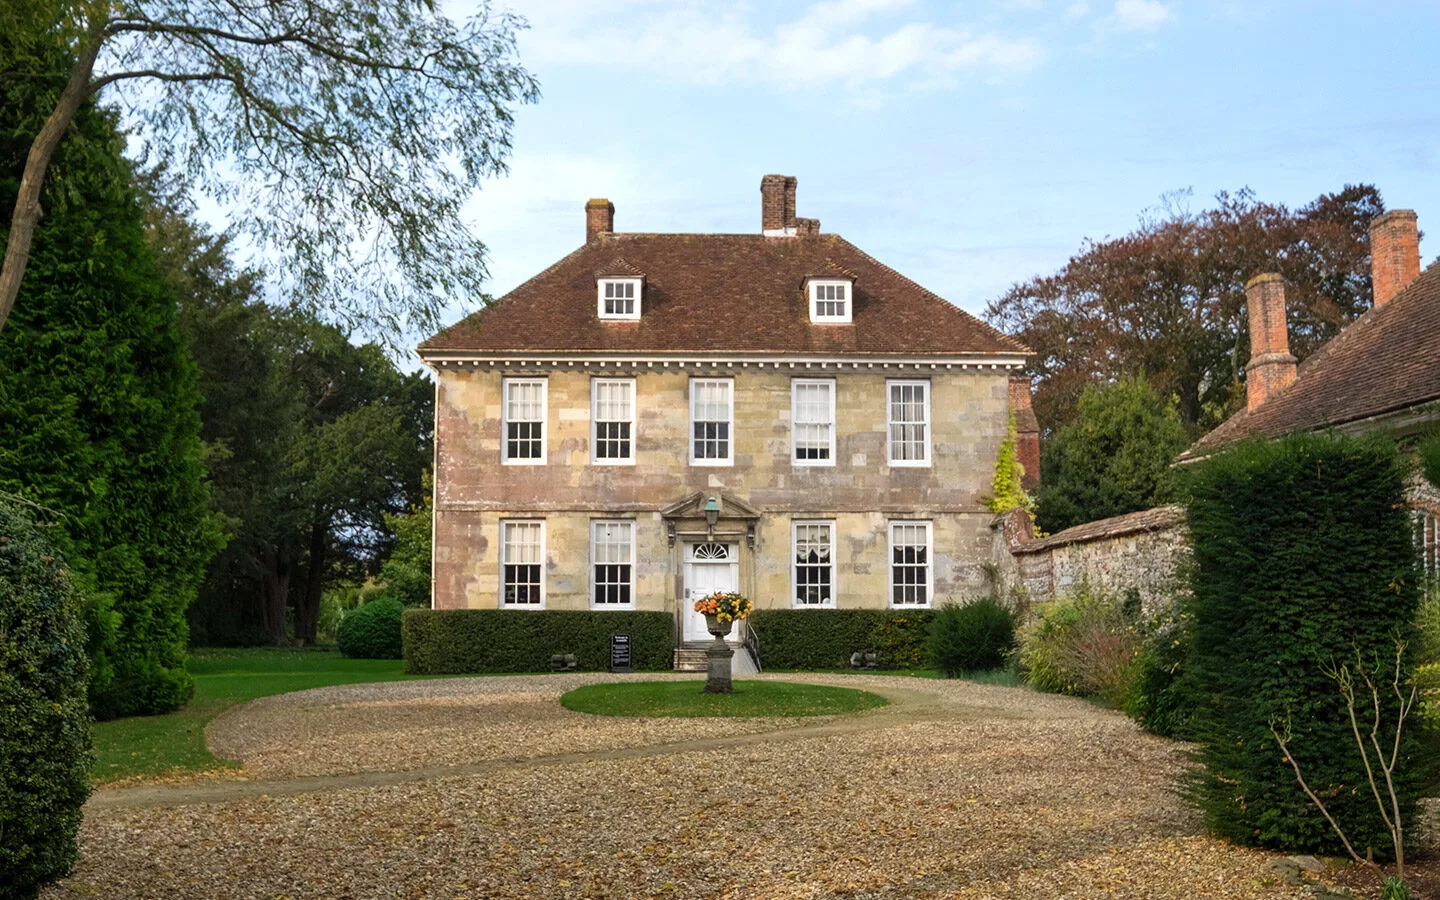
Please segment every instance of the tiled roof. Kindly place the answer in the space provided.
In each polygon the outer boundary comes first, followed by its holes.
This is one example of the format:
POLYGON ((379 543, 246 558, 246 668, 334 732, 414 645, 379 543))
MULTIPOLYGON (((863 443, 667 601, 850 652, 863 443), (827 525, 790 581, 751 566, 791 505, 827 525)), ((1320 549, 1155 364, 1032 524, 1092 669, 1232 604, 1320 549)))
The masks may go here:
POLYGON ((422 355, 447 351, 666 352, 712 352, 931 355, 1028 354, 1026 347, 883 265, 837 235, 819 234, 780 238, 757 235, 604 233, 482 310, 426 340, 419 348, 422 355), (618 262, 646 276, 640 321, 614 324, 597 318, 595 277, 618 262), (852 325, 811 325, 804 285, 806 277, 839 270, 855 277, 852 325))
POLYGON ((1254 410, 1242 410, 1195 443, 1180 459, 1192 459, 1250 436, 1275 437, 1297 430, 1313 430, 1401 410, 1440 398, 1440 263, 1430 267, 1385 305, 1372 308, 1306 360, 1293 384, 1254 410))
POLYGON ((622 257, 617 257, 596 272, 597 277, 613 276, 620 277, 642 277, 645 273, 629 263, 622 257))
POLYGON ((1178 506, 1162 506, 1078 525, 1039 539, 1019 543, 1011 547, 1012 553, 1020 555, 1044 551, 1063 546, 1117 538, 1126 535, 1164 530, 1178 526, 1184 522, 1185 514, 1183 508, 1178 506))

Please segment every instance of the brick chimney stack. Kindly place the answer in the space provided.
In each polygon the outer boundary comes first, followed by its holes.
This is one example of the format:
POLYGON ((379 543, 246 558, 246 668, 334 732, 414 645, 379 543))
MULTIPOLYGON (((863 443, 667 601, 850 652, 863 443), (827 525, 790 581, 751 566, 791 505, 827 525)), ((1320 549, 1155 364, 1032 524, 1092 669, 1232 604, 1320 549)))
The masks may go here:
POLYGON ((594 241, 600 233, 611 233, 614 229, 614 205, 606 199, 596 198, 588 201, 586 205, 586 243, 594 241))
POLYGON ((1038 421, 1032 406, 1031 383, 1028 376, 1016 375, 1009 379, 1009 408, 1015 416, 1017 433, 1016 447, 1018 460, 1023 467, 1022 486, 1027 492, 1034 493, 1040 486, 1040 439, 1038 421))
POLYGON ((1379 216, 1372 221, 1369 232, 1372 261, 1372 279, 1374 306, 1378 307, 1387 303, 1420 274, 1418 218, 1414 210, 1392 210, 1379 216))
POLYGON ((1252 411, 1296 380, 1297 360, 1289 351, 1284 280, 1278 273, 1265 273, 1252 278, 1246 286, 1251 348, 1250 360, 1246 367, 1247 408, 1252 411))
POLYGON ((796 195, 797 181, 796 177, 770 174, 762 177, 760 190, 762 195, 762 234, 769 236, 792 235, 796 233, 796 195))

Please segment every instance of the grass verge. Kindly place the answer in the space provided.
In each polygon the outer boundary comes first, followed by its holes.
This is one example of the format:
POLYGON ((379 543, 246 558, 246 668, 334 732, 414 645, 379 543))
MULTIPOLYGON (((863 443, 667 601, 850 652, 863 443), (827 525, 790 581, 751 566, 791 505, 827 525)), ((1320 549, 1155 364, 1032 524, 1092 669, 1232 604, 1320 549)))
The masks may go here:
POLYGON ((189 669, 196 679, 196 695, 184 709, 168 715, 126 718, 96 723, 92 726, 96 755, 92 779, 101 784, 137 777, 157 777, 235 767, 239 764, 213 756, 205 745, 204 730, 209 721, 226 709, 259 697, 322 686, 415 679, 422 676, 404 675, 401 660, 346 659, 334 651, 307 649, 251 648, 243 649, 200 649, 191 652, 189 669))
POLYGON ((876 694, 855 689, 780 682, 742 681, 734 683, 734 694, 702 694, 704 681, 636 682, 589 685, 568 692, 561 697, 562 706, 573 711, 610 716, 661 717, 787 717, 844 714, 886 705, 887 701, 876 694))

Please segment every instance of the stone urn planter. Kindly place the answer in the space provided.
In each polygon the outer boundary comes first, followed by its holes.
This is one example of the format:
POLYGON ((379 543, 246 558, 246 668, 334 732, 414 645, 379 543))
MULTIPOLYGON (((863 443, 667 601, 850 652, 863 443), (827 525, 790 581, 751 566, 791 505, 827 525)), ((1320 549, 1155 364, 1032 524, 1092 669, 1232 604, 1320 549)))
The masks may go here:
POLYGON ((706 648, 707 658, 707 680, 704 693, 733 693, 732 675, 733 651, 725 639, 733 631, 734 621, 727 621, 722 623, 717 615, 706 614, 707 631, 716 639, 706 648))
POLYGON ((732 674, 732 663, 734 652, 725 639, 732 631, 736 622, 745 619, 753 607, 750 601, 737 593, 717 592, 695 602, 695 611, 705 615, 708 632, 716 639, 706 648, 707 658, 707 679, 704 693, 733 693, 732 674))

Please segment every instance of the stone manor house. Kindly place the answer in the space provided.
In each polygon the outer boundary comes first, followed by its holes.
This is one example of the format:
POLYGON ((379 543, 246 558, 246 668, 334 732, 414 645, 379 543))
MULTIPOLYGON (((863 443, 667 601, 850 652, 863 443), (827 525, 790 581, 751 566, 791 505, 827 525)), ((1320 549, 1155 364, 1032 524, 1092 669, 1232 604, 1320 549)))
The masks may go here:
POLYGON ((1011 383, 1028 350, 795 211, 796 178, 768 174, 761 181, 761 229, 751 234, 617 233, 611 202, 587 202, 585 244, 498 301, 422 343, 418 352, 436 375, 433 607, 673 611, 680 642, 708 637, 690 601, 715 590, 739 590, 763 608, 923 608, 980 592, 997 547, 993 516, 983 505, 1013 410, 1020 425, 1020 455, 1038 475, 1038 439, 1025 382, 1011 383))

